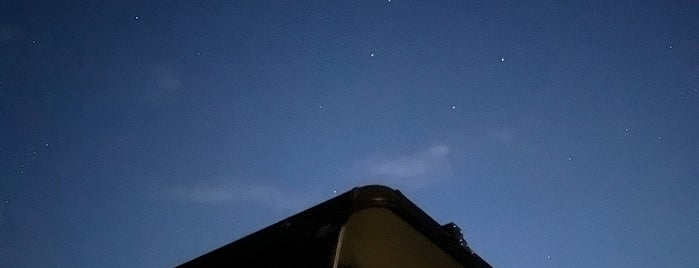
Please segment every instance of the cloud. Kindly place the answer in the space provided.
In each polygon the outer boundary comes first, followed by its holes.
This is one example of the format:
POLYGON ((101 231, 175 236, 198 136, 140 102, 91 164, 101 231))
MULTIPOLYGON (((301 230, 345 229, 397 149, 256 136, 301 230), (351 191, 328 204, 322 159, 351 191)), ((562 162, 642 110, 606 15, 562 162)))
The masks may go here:
POLYGON ((452 177, 452 170, 451 165, 448 159, 451 149, 445 145, 441 144, 429 147, 425 150, 406 154, 391 154, 379 153, 369 157, 360 162, 354 173, 353 177, 357 178, 363 183, 371 183, 386 184, 393 187, 418 189, 424 187, 433 182, 441 181, 452 177))
POLYGON ((19 28, 15 25, 9 24, 0 24, 0 44, 10 43, 13 42, 17 41, 21 32, 19 28))
POLYGON ((143 90, 143 97, 147 100, 153 102, 161 102, 177 96, 183 89, 177 74, 178 72, 171 66, 163 64, 157 64, 150 66, 147 76, 143 90))
POLYGON ((195 184, 186 185, 180 184, 163 192, 168 199, 208 205, 225 204, 238 204, 243 203, 277 211, 292 212, 306 208, 316 202, 326 198, 334 190, 346 190, 352 187, 370 184, 382 184, 402 190, 413 190, 422 188, 434 183, 446 180, 453 176, 452 168, 448 157, 452 149, 446 145, 438 144, 416 152, 401 154, 376 153, 362 159, 343 176, 330 178, 331 185, 317 185, 311 188, 297 189, 288 189, 267 185, 250 183, 241 185, 241 181, 230 178, 223 180, 201 180, 195 184))
POLYGON ((227 187, 220 187, 208 185, 207 186, 201 185, 185 187, 178 187, 170 190, 168 195, 176 199, 180 199, 194 202, 199 203, 219 203, 228 202, 234 199, 235 194, 232 189, 227 187))
POLYGON ((187 187, 182 186, 171 189, 165 194, 172 199, 204 204, 219 204, 244 202, 267 207, 274 210, 291 211, 297 210, 306 206, 310 203, 312 197, 281 190, 275 187, 262 185, 250 185, 238 186, 230 185, 201 184, 187 187))
POLYGON ((507 128, 500 128, 502 129, 498 129, 491 131, 491 136, 496 140, 502 143, 511 143, 514 139, 515 138, 514 133, 511 129, 507 128))

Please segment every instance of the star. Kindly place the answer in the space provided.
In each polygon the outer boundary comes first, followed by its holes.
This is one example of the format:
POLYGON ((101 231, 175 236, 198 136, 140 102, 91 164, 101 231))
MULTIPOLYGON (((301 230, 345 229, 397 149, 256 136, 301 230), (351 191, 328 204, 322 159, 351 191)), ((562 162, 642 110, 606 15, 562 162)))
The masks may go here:
POLYGON ((504 62, 505 60, 504 56, 503 58, 502 56, 500 59, 501 62, 504 62))
POLYGON ((373 53, 371 53, 370 56, 373 57, 376 55, 373 53))
POLYGON ((137 15, 135 16, 134 17, 135 20, 139 20, 140 18, 141 17, 137 15))

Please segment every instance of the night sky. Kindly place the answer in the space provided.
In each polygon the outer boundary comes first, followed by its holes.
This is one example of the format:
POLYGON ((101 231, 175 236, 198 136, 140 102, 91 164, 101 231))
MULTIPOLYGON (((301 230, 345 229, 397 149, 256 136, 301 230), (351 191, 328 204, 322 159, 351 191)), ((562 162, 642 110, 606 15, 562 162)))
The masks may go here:
POLYGON ((440 223, 457 222, 474 251, 495 267, 698 267, 699 259, 699 3, 695 1, 429 1, 425 0, 315 1, 37 1, 0 1, 0 267, 167 267, 182 263, 355 187, 367 184, 383 184, 398 189, 440 223))

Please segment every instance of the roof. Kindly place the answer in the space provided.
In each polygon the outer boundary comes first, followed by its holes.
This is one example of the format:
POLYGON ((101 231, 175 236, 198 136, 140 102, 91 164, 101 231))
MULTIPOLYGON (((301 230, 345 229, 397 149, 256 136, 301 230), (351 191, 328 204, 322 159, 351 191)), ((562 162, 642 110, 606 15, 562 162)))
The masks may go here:
POLYGON ((368 208, 383 208, 388 209, 465 267, 492 267, 471 250, 463 239, 459 227, 452 223, 442 226, 424 212, 397 190, 378 185, 356 187, 351 190, 256 232, 205 254, 183 264, 177 267, 205 267, 225 265, 237 266, 255 264, 256 267, 327 267, 332 261, 339 231, 352 214, 368 208))

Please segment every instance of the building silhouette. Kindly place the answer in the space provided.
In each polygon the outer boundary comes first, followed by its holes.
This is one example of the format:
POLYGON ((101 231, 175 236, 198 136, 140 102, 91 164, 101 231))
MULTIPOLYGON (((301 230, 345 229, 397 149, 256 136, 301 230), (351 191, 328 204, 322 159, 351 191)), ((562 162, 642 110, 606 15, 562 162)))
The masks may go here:
POLYGON ((177 267, 262 267, 266 268, 281 267, 363 268, 380 267, 386 268, 395 267, 407 268, 414 267, 492 267, 471 250, 464 239, 458 226, 453 223, 440 225, 398 191, 384 186, 371 185, 356 188, 231 243, 182 264, 177 267))

